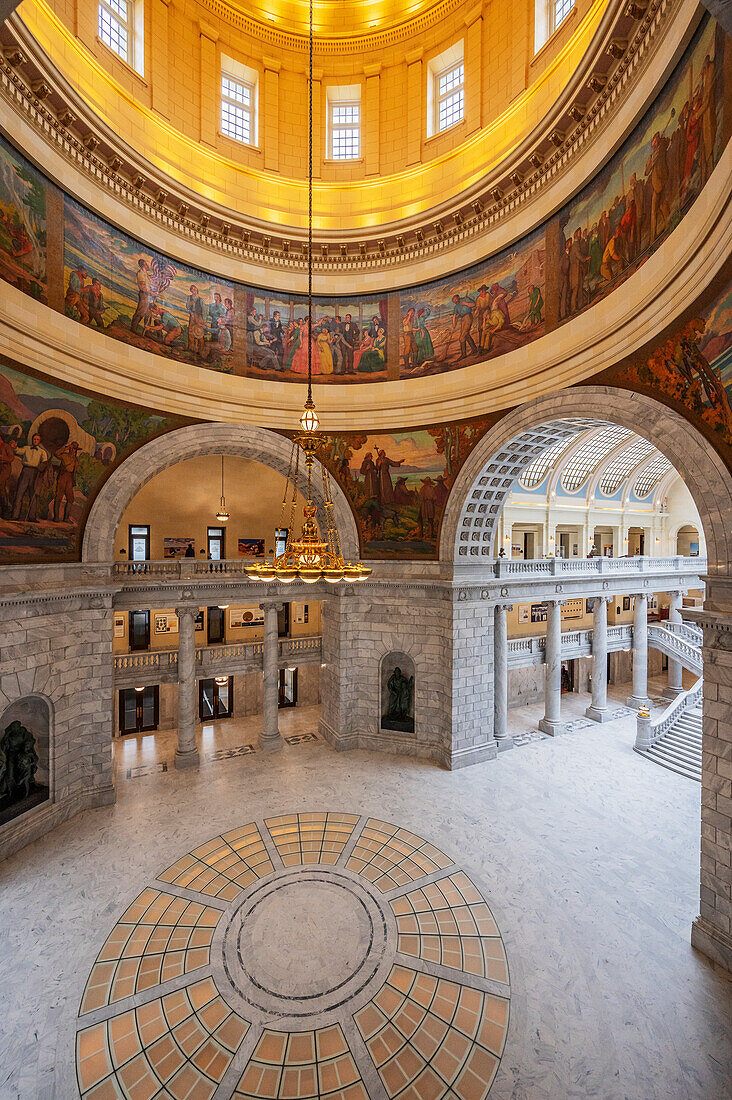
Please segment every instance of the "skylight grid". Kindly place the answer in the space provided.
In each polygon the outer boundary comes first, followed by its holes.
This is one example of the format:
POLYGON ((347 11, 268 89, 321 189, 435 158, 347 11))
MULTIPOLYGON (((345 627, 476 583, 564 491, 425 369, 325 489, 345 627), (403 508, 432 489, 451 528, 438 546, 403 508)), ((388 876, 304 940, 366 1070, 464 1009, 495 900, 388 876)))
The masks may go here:
POLYGON ((565 490, 572 492, 579 488, 596 469, 612 450, 634 434, 631 429, 618 426, 610 426, 593 438, 589 439, 585 446, 569 457, 562 475, 562 484, 565 490))
POLYGON ((601 475, 599 486, 602 493, 609 496, 617 491, 635 467, 654 452, 655 448, 653 444, 645 440, 638 439, 635 443, 624 449, 611 461, 601 475))
POLYGON ((640 498, 648 496, 656 487, 661 479, 668 471, 672 465, 670 461, 663 455, 659 452, 656 458, 649 463, 638 476, 633 487, 635 494, 640 498))
POLYGON ((519 479, 519 485, 527 490, 533 488, 542 483, 548 472, 556 465, 557 460, 570 444, 577 440, 577 435, 570 435, 551 445, 529 464, 519 479))

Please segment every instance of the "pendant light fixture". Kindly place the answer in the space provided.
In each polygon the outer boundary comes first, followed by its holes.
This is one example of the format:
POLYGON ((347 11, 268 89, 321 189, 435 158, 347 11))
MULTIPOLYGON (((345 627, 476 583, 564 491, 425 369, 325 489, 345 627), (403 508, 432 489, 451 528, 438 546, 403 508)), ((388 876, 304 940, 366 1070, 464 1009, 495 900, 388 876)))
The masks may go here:
POLYGON ((323 506, 326 526, 325 536, 321 537, 316 517, 317 508, 312 498, 312 473, 315 455, 321 444, 318 434, 319 420, 312 393, 312 347, 313 301, 312 280, 313 192, 313 1, 309 2, 309 112, 308 237, 308 308, 307 329, 308 351, 308 390, 303 412, 300 418, 301 431, 294 437, 282 504, 281 527, 287 526, 286 546, 281 554, 274 554, 272 559, 246 567, 247 574, 254 580, 289 583, 297 579, 309 583, 324 580, 331 583, 362 581, 373 571, 361 563, 346 562, 343 557, 336 522, 328 472, 321 462, 323 506), (303 451, 307 485, 300 539, 294 536, 300 456, 303 451), (289 501, 290 512, 289 524, 284 522, 289 501))
POLYGON ((221 460, 221 490, 220 505, 216 515, 216 519, 219 523, 224 524, 229 520, 230 516, 227 510, 224 491, 224 457, 222 453, 221 460))

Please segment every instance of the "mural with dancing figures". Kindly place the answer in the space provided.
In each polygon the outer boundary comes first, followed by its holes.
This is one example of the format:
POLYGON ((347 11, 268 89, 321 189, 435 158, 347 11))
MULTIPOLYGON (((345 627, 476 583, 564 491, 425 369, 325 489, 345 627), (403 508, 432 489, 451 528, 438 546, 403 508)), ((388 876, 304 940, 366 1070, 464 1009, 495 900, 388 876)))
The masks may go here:
POLYGON ((185 423, 108 399, 90 397, 0 364, 0 563, 79 560, 84 521, 92 499, 111 471, 127 455, 154 436, 185 423))

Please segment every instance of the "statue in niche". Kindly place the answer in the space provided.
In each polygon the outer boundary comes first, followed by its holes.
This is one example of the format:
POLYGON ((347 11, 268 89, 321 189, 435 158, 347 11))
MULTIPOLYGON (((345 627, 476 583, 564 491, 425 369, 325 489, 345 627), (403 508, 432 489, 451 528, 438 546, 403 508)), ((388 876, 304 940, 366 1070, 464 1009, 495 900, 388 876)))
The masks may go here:
POLYGON ((0 800, 15 801, 28 797, 34 784, 34 779, 38 766, 39 759, 35 747, 35 738, 26 727, 16 720, 7 727, 0 742, 0 800))
POLYGON ((400 667, 396 665, 386 684, 389 693, 387 710, 382 719, 382 727, 408 732, 414 732, 413 704, 414 684, 414 676, 405 676, 400 667))

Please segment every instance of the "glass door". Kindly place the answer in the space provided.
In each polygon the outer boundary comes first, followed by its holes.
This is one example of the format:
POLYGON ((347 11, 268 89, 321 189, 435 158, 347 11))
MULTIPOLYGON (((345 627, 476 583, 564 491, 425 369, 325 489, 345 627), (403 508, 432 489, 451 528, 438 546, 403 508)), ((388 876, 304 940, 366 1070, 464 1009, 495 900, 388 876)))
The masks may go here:
POLYGON ((298 671, 295 666, 294 668, 281 668, 279 675, 279 708, 293 707, 297 705, 297 675, 298 671))
POLYGON ((225 638, 225 613, 224 609, 217 607, 209 607, 207 610, 207 636, 208 644, 212 644, 223 643, 225 638))
POLYGON ((149 649, 150 641, 150 612, 146 610, 142 611, 131 611, 129 614, 129 647, 131 651, 139 651, 149 649))
POLYGON ((213 561, 223 560, 225 557, 225 530, 221 527, 209 527, 207 530, 208 558, 213 561))
POLYGON ((150 556, 150 529, 149 525, 129 525, 129 560, 135 562, 143 562, 149 560, 150 556))
POLYGON ((124 735, 157 730, 159 718, 159 689, 156 684, 139 689, 133 688, 119 690, 119 725, 120 733, 124 735))
POLYGON ((231 717, 233 710, 233 677, 215 677, 217 678, 199 680, 199 713, 201 721, 204 722, 231 717))

